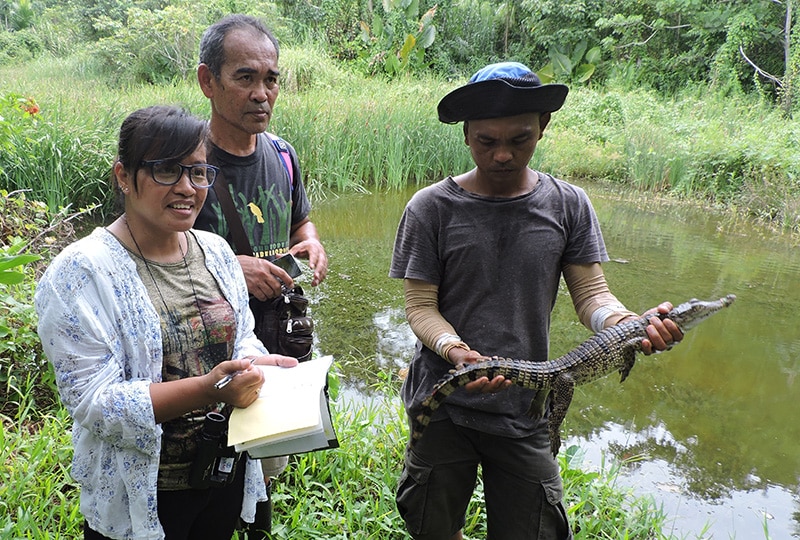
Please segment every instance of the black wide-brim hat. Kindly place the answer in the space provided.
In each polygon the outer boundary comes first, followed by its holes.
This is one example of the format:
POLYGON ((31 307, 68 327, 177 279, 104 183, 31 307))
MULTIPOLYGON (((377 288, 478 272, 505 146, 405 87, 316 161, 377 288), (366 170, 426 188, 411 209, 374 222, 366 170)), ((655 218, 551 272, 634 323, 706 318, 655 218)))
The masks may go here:
POLYGON ((438 114, 440 122, 452 124, 462 121, 505 117, 534 112, 554 112, 562 107, 568 92, 568 87, 561 84, 542 84, 538 76, 520 62, 504 62, 486 66, 472 76, 467 84, 448 93, 438 104, 438 114))

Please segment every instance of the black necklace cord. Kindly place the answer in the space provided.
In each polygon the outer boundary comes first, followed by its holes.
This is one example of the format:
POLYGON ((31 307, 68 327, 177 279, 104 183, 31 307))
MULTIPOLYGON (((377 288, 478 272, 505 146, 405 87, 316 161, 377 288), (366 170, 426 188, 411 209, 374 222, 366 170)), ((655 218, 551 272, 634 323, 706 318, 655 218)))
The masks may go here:
MULTIPOLYGON (((170 321, 173 326, 177 326, 179 321, 174 311, 170 309, 163 295, 151 269, 147 258, 143 254, 143 252, 130 227, 127 216, 123 215, 123 220, 130 236, 140 256, 144 262, 145 266, 165 309, 165 313, 170 317, 170 321)), ((186 257, 186 253, 183 249, 179 240, 179 249, 192 290, 196 307, 200 316, 203 327, 204 344, 209 345, 209 334, 203 311, 201 308, 192 276, 186 257)), ((188 253, 189 243, 188 233, 184 231, 184 235, 187 245, 187 251, 188 253)))

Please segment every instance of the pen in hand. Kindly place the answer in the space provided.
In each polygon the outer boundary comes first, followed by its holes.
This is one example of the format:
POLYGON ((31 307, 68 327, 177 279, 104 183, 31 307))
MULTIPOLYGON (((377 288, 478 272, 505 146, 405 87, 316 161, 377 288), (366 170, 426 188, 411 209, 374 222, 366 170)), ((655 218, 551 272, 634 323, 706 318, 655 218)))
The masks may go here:
MULTIPOLYGON (((232 381, 235 376, 242 372, 240 371, 234 371, 236 372, 229 373, 224 377, 215 383, 214 386, 218 390, 223 388, 232 381)), ((250 365, 253 365, 257 357, 250 358, 250 365)))

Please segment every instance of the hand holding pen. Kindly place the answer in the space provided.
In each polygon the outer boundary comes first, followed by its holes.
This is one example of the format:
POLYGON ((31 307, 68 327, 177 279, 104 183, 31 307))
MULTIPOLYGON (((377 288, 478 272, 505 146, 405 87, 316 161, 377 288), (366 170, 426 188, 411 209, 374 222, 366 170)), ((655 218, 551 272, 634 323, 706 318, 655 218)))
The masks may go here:
MULTIPOLYGON (((227 374, 227 375, 215 383, 214 386, 218 390, 223 388, 232 381, 234 377, 243 371, 236 371, 227 374)), ((254 364, 257 358, 258 357, 250 357, 250 365, 254 364)))

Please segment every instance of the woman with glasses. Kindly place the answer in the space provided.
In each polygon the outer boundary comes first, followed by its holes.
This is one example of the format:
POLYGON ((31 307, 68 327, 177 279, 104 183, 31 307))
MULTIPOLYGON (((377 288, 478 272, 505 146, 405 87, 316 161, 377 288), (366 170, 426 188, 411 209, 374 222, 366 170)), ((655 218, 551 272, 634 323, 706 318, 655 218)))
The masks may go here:
POLYGON ((230 539, 240 516, 251 523, 257 501, 267 498, 259 461, 238 456, 225 445, 225 419, 231 406, 245 407, 256 400, 264 375, 251 364, 297 365, 293 358, 269 354, 255 337, 245 281, 234 255, 223 238, 191 228, 218 171, 206 162, 207 123, 176 107, 154 106, 134 111, 122 124, 112 180, 122 199, 124 211, 114 222, 67 247, 53 260, 37 286, 35 301, 44 350, 55 371, 60 397, 74 420, 72 477, 80 484, 85 538, 125 539, 230 539), (215 384, 227 377, 229 384, 215 384))

